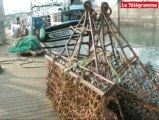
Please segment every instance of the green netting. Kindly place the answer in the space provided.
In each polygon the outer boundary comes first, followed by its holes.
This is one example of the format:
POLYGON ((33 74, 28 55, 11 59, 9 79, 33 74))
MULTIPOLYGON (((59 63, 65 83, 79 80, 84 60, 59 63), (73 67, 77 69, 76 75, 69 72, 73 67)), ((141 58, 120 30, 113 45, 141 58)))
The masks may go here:
POLYGON ((17 53, 28 52, 30 50, 40 50, 41 48, 40 43, 37 39, 36 37, 32 36, 25 36, 27 37, 23 37, 18 40, 13 48, 10 48, 9 51, 13 53, 17 53))

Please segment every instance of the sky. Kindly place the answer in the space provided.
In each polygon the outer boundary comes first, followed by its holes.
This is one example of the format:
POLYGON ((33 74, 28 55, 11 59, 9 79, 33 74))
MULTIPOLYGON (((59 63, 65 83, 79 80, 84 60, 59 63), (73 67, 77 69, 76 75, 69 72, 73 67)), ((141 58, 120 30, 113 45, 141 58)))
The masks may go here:
POLYGON ((10 13, 14 13, 14 12, 22 10, 26 11, 30 10, 30 0, 3 0, 4 7, 5 13, 6 14, 10 13))
MULTIPOLYGON (((5 14, 7 14, 23 11, 30 11, 30 9, 31 3, 30 5, 31 1, 30 3, 31 0, 3 0, 5 12, 5 14)), ((107 1, 109 3, 116 3, 117 0, 95 0, 98 1, 99 4, 101 1, 107 1)), ((53 0, 34 0, 36 1, 43 4, 43 3, 47 2, 51 1, 50 2, 53 0)), ((57 0, 58 2, 62 0, 57 0)), ((35 2, 32 3, 35 4, 35 2)), ((36 4, 38 5, 37 2, 36 4)))
MULTIPOLYGON (((31 1, 32 0, 3 0, 4 7, 5 13, 6 14, 13 13, 21 11, 30 11, 31 1)), ((52 0, 34 0, 36 1, 43 4, 44 3, 52 0)), ((35 4, 35 2, 32 3, 35 4)), ((36 4, 38 5, 37 2, 36 4)))

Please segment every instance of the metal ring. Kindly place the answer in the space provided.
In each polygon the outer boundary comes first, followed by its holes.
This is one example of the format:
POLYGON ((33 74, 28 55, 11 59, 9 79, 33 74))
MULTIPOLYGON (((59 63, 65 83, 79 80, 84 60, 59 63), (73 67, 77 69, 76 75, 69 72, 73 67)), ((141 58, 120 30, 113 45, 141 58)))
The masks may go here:
POLYGON ((86 10, 91 9, 92 9, 92 5, 90 1, 85 1, 84 3, 84 7, 86 10))

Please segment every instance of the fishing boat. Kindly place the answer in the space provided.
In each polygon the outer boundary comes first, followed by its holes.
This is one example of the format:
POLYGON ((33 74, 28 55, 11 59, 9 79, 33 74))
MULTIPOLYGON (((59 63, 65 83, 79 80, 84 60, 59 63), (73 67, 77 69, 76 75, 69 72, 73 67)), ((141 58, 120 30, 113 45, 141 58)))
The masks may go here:
POLYGON ((73 31, 71 27, 69 26, 73 26, 77 25, 78 22, 82 15, 84 11, 83 7, 78 5, 79 6, 75 5, 73 6, 69 6, 71 7, 67 10, 62 10, 58 13, 54 13, 53 18, 51 21, 51 26, 47 27, 45 32, 45 37, 43 41, 45 42, 45 41, 49 42, 53 41, 57 41, 63 39, 67 39, 73 31))
POLYGON ((73 32, 73 26, 76 26, 84 12, 84 8, 82 4, 80 5, 73 5, 71 2, 71 5, 55 6, 49 5, 37 6, 33 6, 32 9, 37 8, 38 8, 37 12, 36 10, 31 13, 33 14, 32 19, 32 23, 35 28, 35 29, 39 30, 39 39, 43 44, 45 47, 50 48, 55 47, 56 45, 56 44, 64 46, 65 43, 68 38, 70 37, 73 32), (39 8, 41 8, 45 11, 43 12, 39 12, 39 8), (47 7, 47 11, 43 9, 47 7), (63 42, 64 40, 65 42, 63 42))

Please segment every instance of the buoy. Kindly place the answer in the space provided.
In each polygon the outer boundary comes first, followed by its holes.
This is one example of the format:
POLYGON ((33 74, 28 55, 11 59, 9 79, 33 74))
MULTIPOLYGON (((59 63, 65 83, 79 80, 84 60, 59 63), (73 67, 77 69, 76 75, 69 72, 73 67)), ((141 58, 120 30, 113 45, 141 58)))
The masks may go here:
POLYGON ((40 30, 40 35, 39 33, 40 41, 43 41, 45 37, 45 28, 43 26, 40 30))
POLYGON ((34 36, 35 32, 35 30, 32 24, 29 28, 29 36, 34 36))

